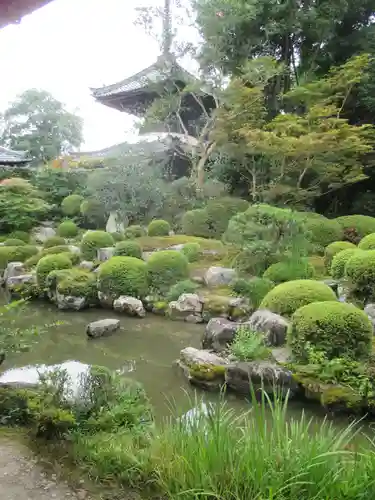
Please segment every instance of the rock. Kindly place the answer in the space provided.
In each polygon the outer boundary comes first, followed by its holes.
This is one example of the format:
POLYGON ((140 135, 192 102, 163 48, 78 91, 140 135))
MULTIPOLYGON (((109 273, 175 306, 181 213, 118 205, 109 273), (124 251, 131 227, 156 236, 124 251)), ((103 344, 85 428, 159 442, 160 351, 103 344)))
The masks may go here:
POLYGON ((191 383, 209 390, 219 390, 225 382, 225 368, 227 365, 227 361, 223 358, 211 352, 204 350, 200 350, 192 347, 188 347, 180 351, 180 357, 177 363, 191 383))
POLYGON ((70 245, 68 246, 69 252, 71 252, 73 254, 80 254, 81 252, 80 248, 78 246, 74 245, 70 245))
POLYGON ((375 304, 371 303, 370 303, 365 306, 364 311, 370 320, 373 326, 374 334, 375 332, 375 304))
POLYGON ((104 320, 99 320, 88 324, 86 330, 87 335, 92 338, 96 338, 108 335, 113 332, 120 328, 120 321, 116 319, 102 319, 104 320))
POLYGON ((33 236, 35 240, 39 243, 43 243, 48 239, 56 235, 56 231, 51 227, 40 226, 36 228, 35 228, 33 232, 33 236))
POLYGON ((206 285, 209 287, 225 286, 232 283, 236 277, 236 270, 229 268, 211 266, 207 271, 204 278, 206 285))
POLYGON ((168 314, 171 319, 182 320, 186 320, 187 317, 192 316, 196 316, 202 318, 201 313, 202 315, 204 301, 197 294, 189 293, 185 293, 180 296, 177 301, 173 301, 169 303, 168 310, 168 314))
POLYGON ((232 342, 235 336, 236 331, 238 324, 230 321, 224 318, 214 318, 209 321, 206 327, 204 335, 202 341, 202 345, 203 349, 212 349, 215 351, 220 352, 226 349, 228 344, 232 342))
POLYGON ((197 324, 203 323, 204 321, 203 317, 200 315, 189 314, 189 315, 185 317, 184 321, 188 323, 197 324))
POLYGON ((250 362, 238 362, 227 366, 225 378, 227 386, 237 393, 247 395, 251 395, 251 388, 255 391, 262 389, 268 394, 273 395, 276 389, 277 394, 285 397, 289 390, 291 395, 298 391, 298 386, 293 377, 292 372, 276 364, 269 361, 254 361, 250 362))
POLYGON ((228 315, 230 320, 235 321, 239 321, 243 322, 244 320, 248 318, 252 311, 252 309, 249 303, 248 299, 241 297, 238 297, 229 299, 229 313, 228 315))
POLYGON ((60 294, 56 289, 55 296, 55 301, 59 310, 71 310, 78 311, 83 309, 87 307, 88 305, 87 299, 84 297, 79 297, 60 294))
POLYGON ((205 296, 204 300, 203 317, 206 322, 210 321, 211 319, 220 317, 225 318, 229 318, 230 314, 233 309, 230 304, 232 297, 227 296, 210 294, 205 296))
POLYGON ((27 273, 22 275, 9 277, 6 282, 6 287, 8 288, 12 288, 23 285, 23 284, 36 282, 36 277, 35 275, 31 273, 27 273))
POLYGON ((35 274, 29 273, 21 275, 10 277, 7 280, 5 284, 7 292, 14 298, 26 298, 37 295, 37 282, 35 274))
POLYGON ((100 291, 98 291, 98 297, 100 305, 104 308, 111 309, 113 308, 114 299, 110 296, 100 291))
POLYGON ((347 285, 346 287, 345 284, 339 284, 337 289, 337 293, 338 299, 340 302, 346 302, 350 294, 350 291, 347 285))
POLYGON ((271 352, 272 356, 276 362, 280 364, 287 363, 292 361, 292 354, 290 348, 286 347, 277 347, 271 350, 271 352))
POLYGON ((328 286, 337 294, 339 283, 339 281, 334 279, 326 279, 321 281, 328 286))
POLYGON ((248 322, 244 323, 247 326, 252 330, 265 334, 266 343, 271 346, 279 346, 285 344, 287 331, 289 324, 286 319, 279 315, 267 310, 258 310, 251 316, 248 322))
POLYGON ((4 283, 7 283, 8 279, 14 277, 18 276, 23 275, 26 273, 24 263, 20 262, 12 262, 8 263, 6 268, 4 272, 3 279, 4 283))
POLYGON ((93 270, 95 266, 94 262, 90 261, 82 261, 79 265, 78 267, 82 269, 85 269, 89 271, 93 270))
POLYGON ((171 250, 180 251, 184 248, 185 244, 175 244, 177 245, 173 245, 167 248, 167 250, 171 250))
POLYGON ((97 251, 97 260, 101 262, 103 262, 109 260, 114 254, 114 247, 105 247, 107 248, 102 248, 97 251))
POLYGON ((109 216, 108 220, 106 224, 106 231, 110 233, 118 232, 123 233, 125 229, 125 226, 122 220, 121 220, 116 212, 111 212, 109 216))
POLYGON ((134 316, 142 318, 145 317, 146 313, 145 309, 141 300, 135 298, 130 296, 121 296, 113 302, 113 307, 115 311, 120 312, 126 313, 130 316, 134 316))
POLYGON ((155 251, 147 251, 142 253, 142 259, 145 261, 147 261, 154 252, 155 251))

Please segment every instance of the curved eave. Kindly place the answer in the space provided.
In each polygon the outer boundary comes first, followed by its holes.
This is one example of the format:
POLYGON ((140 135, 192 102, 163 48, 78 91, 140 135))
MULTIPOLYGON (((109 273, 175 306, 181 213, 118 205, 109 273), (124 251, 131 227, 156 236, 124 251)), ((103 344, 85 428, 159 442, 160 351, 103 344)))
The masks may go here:
POLYGON ((51 0, 0 0, 0 29, 10 24, 19 23, 23 17, 42 7, 51 2, 51 0))

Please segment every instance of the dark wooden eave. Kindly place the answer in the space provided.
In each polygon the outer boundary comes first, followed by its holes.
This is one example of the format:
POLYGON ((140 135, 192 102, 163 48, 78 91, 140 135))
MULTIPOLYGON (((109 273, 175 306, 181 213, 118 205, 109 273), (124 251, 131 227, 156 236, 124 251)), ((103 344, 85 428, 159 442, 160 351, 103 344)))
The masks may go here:
POLYGON ((19 23, 23 16, 31 13, 35 10, 51 2, 51 0, 0 0, 0 29, 10 24, 19 23))
POLYGON ((21 151, 14 151, 4 147, 0 147, 0 166, 26 166, 33 160, 28 156, 27 152, 21 151))

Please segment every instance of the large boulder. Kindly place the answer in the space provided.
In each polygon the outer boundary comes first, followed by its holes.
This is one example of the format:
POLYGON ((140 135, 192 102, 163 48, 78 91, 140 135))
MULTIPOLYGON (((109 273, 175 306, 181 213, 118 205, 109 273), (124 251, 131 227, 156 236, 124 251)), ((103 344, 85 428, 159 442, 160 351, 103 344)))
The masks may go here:
POLYGON ((13 298, 22 297, 22 298, 33 295, 36 293, 37 284, 36 275, 32 273, 22 274, 23 275, 9 277, 6 282, 5 285, 7 291, 13 298))
POLYGON ((365 306, 364 311, 367 315, 371 322, 373 326, 373 330, 375 334, 375 305, 374 303, 370 303, 365 306))
POLYGON ((109 335, 120 328, 120 321, 116 319, 102 319, 104 320, 99 320, 88 324, 86 328, 86 332, 88 336, 92 338, 96 338, 109 335))
POLYGON ((250 362, 238 362, 227 366, 225 380, 228 387, 237 393, 250 396, 252 388, 255 392, 260 389, 264 390, 267 394, 273 395, 275 393, 281 396, 286 396, 288 392, 291 396, 298 390, 298 386, 293 377, 292 372, 280 366, 273 362, 267 361, 254 361, 250 362))
POLYGON ((115 247, 107 247, 105 248, 101 248, 97 250, 97 260, 101 262, 104 262, 108 260, 112 257, 114 256, 115 247))
POLYGON ((202 316, 203 307, 204 301, 197 294, 191 293, 184 293, 179 297, 177 301, 173 301, 169 303, 168 308, 168 314, 171 319, 184 320, 190 322, 196 322, 198 323, 203 321, 202 316))
POLYGON ((98 297, 100 305, 104 308, 108 309, 112 309, 113 307, 114 299, 109 295, 103 292, 99 291, 98 292, 98 297))
POLYGON ((287 331, 289 324, 287 320, 280 315, 264 309, 265 310, 259 310, 253 313, 248 322, 245 323, 251 330, 265 334, 266 343, 271 346, 279 346, 285 344, 287 331))
POLYGON ((200 350, 192 347, 188 347, 181 350, 179 359, 177 362, 178 366, 182 369, 184 374, 192 384, 196 385, 208 390, 219 390, 225 382, 225 369, 227 365, 227 360, 211 352, 204 350, 200 350))
POLYGON ((212 266, 206 271, 204 278, 205 283, 208 287, 212 287, 225 286, 230 285, 236 278, 236 272, 234 269, 221 267, 212 266))
POLYGON ((4 271, 3 278, 3 282, 6 284, 9 278, 18 277, 16 276, 24 275, 26 272, 24 263, 20 262, 11 262, 7 264, 7 266, 4 271))
POLYGON ((81 252, 80 248, 78 246, 74 245, 69 245, 68 248, 70 253, 79 255, 81 252))
POLYGON ((54 300, 59 310, 69 310, 78 311, 88 307, 88 302, 86 297, 80 297, 60 294, 56 289, 55 296, 54 300))
POLYGON ((124 313, 130 316, 143 318, 146 314, 145 309, 141 300, 135 298, 130 296, 121 296, 115 300, 114 299, 113 306, 114 310, 118 312, 124 313))
POLYGON ((236 330, 238 328, 238 324, 230 321, 225 318, 214 318, 209 321, 206 327, 204 335, 203 334, 202 345, 203 349, 211 349, 215 351, 220 352, 224 351, 227 347, 233 340, 235 336, 236 330))
POLYGON ((78 266, 79 268, 84 269, 90 271, 92 271, 93 270, 95 266, 94 262, 85 260, 85 261, 80 262, 80 264, 78 266))
POLYGON ((52 237, 56 236, 56 231, 51 227, 45 226, 41 226, 36 228, 35 228, 33 232, 33 236, 36 242, 39 243, 43 243, 48 239, 52 237))

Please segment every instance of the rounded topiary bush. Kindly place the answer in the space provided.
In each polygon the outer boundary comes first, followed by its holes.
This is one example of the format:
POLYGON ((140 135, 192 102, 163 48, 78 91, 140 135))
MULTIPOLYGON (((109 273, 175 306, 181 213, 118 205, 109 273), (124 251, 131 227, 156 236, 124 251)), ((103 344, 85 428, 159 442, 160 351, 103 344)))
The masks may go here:
POLYGON ((114 241, 117 242, 123 241, 125 238, 124 234, 120 232, 112 232, 110 233, 114 241))
POLYGON ((345 269, 347 261, 354 255, 359 252, 361 252, 361 250, 357 248, 348 248, 350 249, 343 250, 334 255, 332 260, 330 272, 331 276, 335 279, 340 279, 344 277, 345 273, 345 269))
POLYGON ((38 254, 38 248, 32 245, 24 245, 22 246, 17 246, 13 247, 3 246, 0 247, 0 271, 6 268, 8 263, 13 262, 24 262, 28 259, 37 254, 38 254))
POLYGON ((261 302, 268 292, 275 287, 275 283, 265 278, 255 277, 251 279, 247 279, 241 278, 236 280, 231 286, 234 295, 245 298, 249 299, 251 305, 254 309, 258 308, 261 302))
POLYGON ((181 251, 181 252, 185 255, 189 262, 196 262, 199 258, 201 254, 201 248, 199 244, 200 243, 193 242, 192 243, 188 243, 184 245, 181 251))
POLYGON ((196 283, 188 279, 179 282, 171 286, 167 294, 166 299, 168 302, 172 301, 176 301, 183 294, 192 294, 196 292, 200 286, 196 283))
POLYGON ((335 255, 343 250, 357 248, 353 243, 346 241, 336 241, 327 246, 325 250, 324 259, 326 268, 329 270, 331 266, 332 260, 335 255))
POLYGON ((84 297, 92 304, 97 302, 97 291, 96 274, 77 269, 72 269, 72 270, 62 274, 57 280, 57 290, 60 294, 75 297, 84 297))
POLYGON ((260 305, 260 309, 267 309, 281 315, 290 316, 298 309, 303 306, 313 302, 334 301, 336 297, 332 289, 324 283, 312 280, 296 280, 283 283, 278 285, 265 296, 260 305))
POLYGON ((84 218, 86 223, 91 227, 99 228, 105 226, 106 219, 106 215, 105 208, 102 203, 98 200, 94 198, 84 199, 80 207, 81 214, 84 218))
POLYGON ((170 225, 167 221, 163 220, 152 220, 148 226, 148 235, 151 236, 168 236, 171 229, 170 225))
POLYGON ((300 279, 308 279, 313 278, 315 274, 315 270, 313 266, 306 260, 299 260, 297 261, 281 262, 273 264, 264 272, 263 277, 277 284, 282 283, 293 280, 300 279))
POLYGON ((58 270, 68 269, 72 268, 72 263, 70 259, 66 255, 60 254, 53 254, 51 255, 47 255, 41 258, 38 263, 36 269, 36 273, 38 285, 43 289, 46 285, 46 280, 48 275, 51 271, 58 270))
POLYGON ((213 236, 213 232, 210 228, 208 216, 206 209, 194 209, 186 212, 183 216, 181 221, 181 225, 182 233, 187 235, 201 237, 205 238, 209 238, 213 236))
POLYGON ((230 197, 224 197, 211 200, 208 201, 207 206, 205 210, 207 214, 208 221, 213 233, 212 236, 220 238, 226 230, 230 219, 239 212, 244 212, 249 208, 249 204, 247 201, 240 198, 230 197))
POLYGON ((114 256, 100 266, 98 274, 98 289, 109 298, 114 299, 122 295, 126 295, 141 298, 146 296, 148 291, 147 270, 146 263, 139 259, 132 257, 114 256))
POLYGON ((358 249, 359 248, 362 250, 375 250, 375 233, 372 233, 362 238, 358 245, 358 249))
POLYGON ((125 229, 124 234, 125 238, 128 239, 132 239, 139 238, 146 235, 147 231, 142 226, 138 225, 130 225, 125 229))
POLYGON ((83 197, 80 195, 76 194, 72 194, 63 199, 61 206, 63 214, 67 216, 76 216, 80 214, 80 208, 83 201, 83 197))
POLYGON ((288 330, 288 342, 296 359, 304 362, 308 361, 309 348, 313 348, 324 353, 328 359, 347 357, 358 360, 371 354, 371 343, 373 335, 372 323, 364 312, 351 304, 331 301, 311 303, 300 308, 293 314, 291 323, 288 330))
POLYGON ((350 215, 346 216, 342 216, 337 218, 336 220, 342 227, 344 231, 354 229, 361 239, 362 238, 367 235, 375 232, 375 218, 369 216, 361 215, 350 215))
POLYGON ((103 231, 88 231, 83 237, 81 243, 81 251, 84 258, 88 260, 96 259, 98 249, 103 248, 110 247, 114 245, 114 240, 110 233, 103 231))
POLYGON ((59 236, 54 236, 49 238, 44 242, 43 247, 46 248, 57 247, 55 246, 65 245, 65 240, 63 237, 59 236))
POLYGON ((68 220, 66 220, 61 223, 57 228, 57 232, 58 236, 65 238, 73 238, 77 235, 79 230, 77 225, 72 221, 68 220))
POLYGON ((375 296, 375 250, 371 250, 367 251, 359 251, 352 255, 347 261, 345 267, 345 275, 351 283, 353 292, 359 299, 373 299, 375 296))
POLYGON ((316 216, 310 217, 308 215, 305 224, 306 228, 310 233, 311 240, 313 244, 320 248, 324 248, 328 245, 336 241, 342 240, 344 232, 342 227, 337 220, 333 220, 322 216, 316 216))
POLYGON ((165 292, 173 285, 178 282, 188 278, 189 272, 188 259, 181 253, 174 250, 166 250, 153 253, 149 258, 147 262, 148 275, 150 287, 154 290, 165 292))
POLYGON ((17 239, 8 239, 2 244, 5 246, 25 246, 26 244, 23 240, 17 239))
POLYGON ((25 231, 14 231, 9 235, 9 239, 15 239, 24 241, 25 243, 29 243, 30 239, 30 234, 25 231))
POLYGON ((138 242, 133 240, 126 240, 124 241, 118 242, 115 246, 114 255, 117 256, 125 256, 134 257, 140 259, 141 259, 142 255, 142 249, 138 242))

